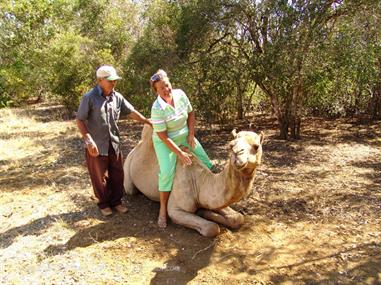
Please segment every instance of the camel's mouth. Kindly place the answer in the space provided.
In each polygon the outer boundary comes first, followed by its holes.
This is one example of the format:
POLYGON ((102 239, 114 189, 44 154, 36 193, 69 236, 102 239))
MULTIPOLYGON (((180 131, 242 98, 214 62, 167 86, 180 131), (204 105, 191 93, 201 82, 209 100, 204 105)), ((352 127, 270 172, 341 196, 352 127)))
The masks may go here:
POLYGON ((246 170, 250 171, 256 168, 259 164, 255 162, 253 162, 249 160, 247 161, 243 164, 244 165, 238 166, 239 165, 235 164, 235 169, 240 172, 243 173, 241 172, 246 172, 246 170))
POLYGON ((247 161, 246 163, 245 163, 241 166, 237 166, 236 164, 236 169, 239 171, 241 171, 247 167, 248 163, 247 161))

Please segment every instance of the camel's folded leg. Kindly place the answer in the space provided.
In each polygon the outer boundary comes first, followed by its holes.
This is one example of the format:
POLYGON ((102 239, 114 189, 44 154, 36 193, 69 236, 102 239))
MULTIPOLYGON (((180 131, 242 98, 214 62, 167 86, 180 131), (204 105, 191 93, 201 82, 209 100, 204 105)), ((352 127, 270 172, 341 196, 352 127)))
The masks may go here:
POLYGON ((244 218, 242 214, 236 211, 229 207, 227 207, 222 209, 213 211, 212 210, 202 209, 198 210, 197 214, 205 218, 221 224, 233 229, 237 229, 243 224, 244 220, 244 218))
POLYGON ((187 212, 183 210, 179 209, 168 209, 169 216, 174 223, 190 228, 197 230, 201 235, 208 237, 213 237, 217 236, 220 232, 219 226, 215 223, 207 220, 193 213, 187 212))

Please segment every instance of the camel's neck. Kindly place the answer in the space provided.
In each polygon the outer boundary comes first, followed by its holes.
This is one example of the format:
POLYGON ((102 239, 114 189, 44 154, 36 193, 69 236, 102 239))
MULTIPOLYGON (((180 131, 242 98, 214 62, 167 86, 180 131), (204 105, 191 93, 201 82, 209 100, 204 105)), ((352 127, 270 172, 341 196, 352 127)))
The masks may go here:
POLYGON ((230 205, 242 199, 251 189, 253 184, 255 169, 249 170, 247 174, 238 172, 231 167, 230 163, 227 163, 224 169, 221 173, 215 175, 210 173, 206 179, 209 181, 205 181, 204 185, 200 185, 199 201, 201 207, 212 209, 219 209, 230 205))

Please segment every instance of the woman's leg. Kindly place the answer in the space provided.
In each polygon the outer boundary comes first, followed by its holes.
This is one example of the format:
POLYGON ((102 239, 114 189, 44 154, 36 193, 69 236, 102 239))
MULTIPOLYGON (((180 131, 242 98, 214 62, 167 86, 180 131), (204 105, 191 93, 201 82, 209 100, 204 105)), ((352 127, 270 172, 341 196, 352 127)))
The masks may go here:
POLYGON ((185 146, 189 148, 189 149, 204 165, 210 169, 212 168, 213 164, 210 160, 207 154, 197 139, 195 137, 195 148, 193 149, 186 143, 185 142, 185 146))
POLYGON ((166 227, 167 211, 167 204, 170 192, 172 189, 173 182, 175 174, 176 163, 177 157, 163 142, 154 140, 154 147, 155 151, 158 161, 160 170, 158 175, 159 181, 160 203, 160 209, 158 221, 158 225, 161 227, 166 227))
POLYGON ((161 228, 165 228, 167 225, 167 205, 169 197, 170 192, 168 192, 160 191, 160 207, 158 221, 158 226, 161 228))

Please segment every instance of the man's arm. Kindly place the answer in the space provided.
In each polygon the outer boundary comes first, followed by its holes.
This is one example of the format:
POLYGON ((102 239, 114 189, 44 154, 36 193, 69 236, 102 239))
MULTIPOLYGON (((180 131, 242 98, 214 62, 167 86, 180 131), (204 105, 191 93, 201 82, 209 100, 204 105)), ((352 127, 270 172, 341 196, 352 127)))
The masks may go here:
POLYGON ((129 114, 128 113, 127 117, 136 121, 137 121, 150 125, 152 128, 152 123, 140 113, 138 111, 134 110, 129 114))
POLYGON ((76 119, 76 122, 79 130, 83 138, 90 155, 95 157, 99 155, 99 153, 98 149, 89 132, 85 124, 82 120, 76 119))

